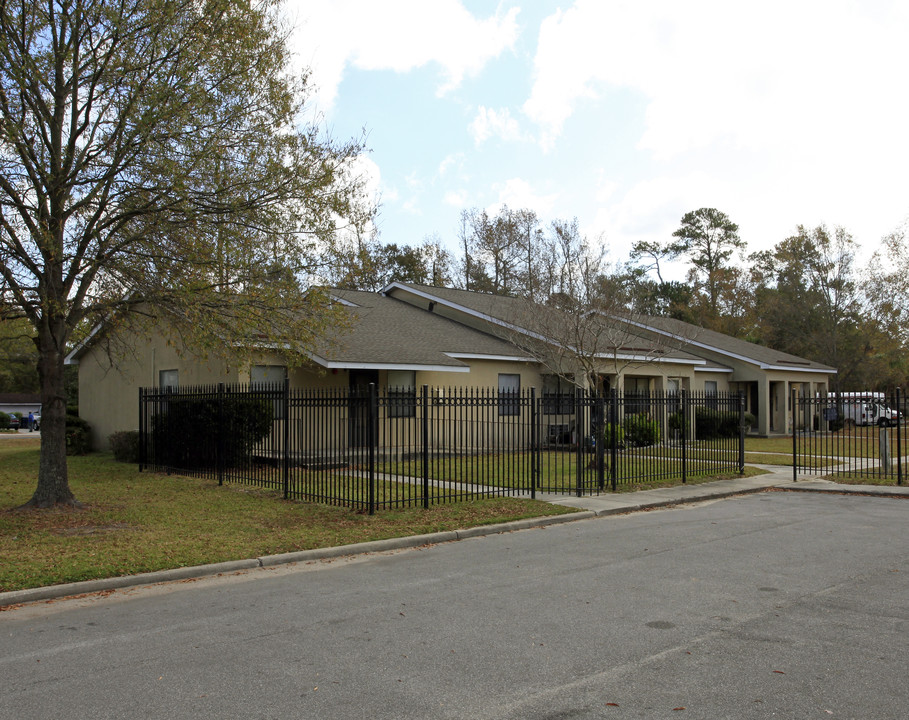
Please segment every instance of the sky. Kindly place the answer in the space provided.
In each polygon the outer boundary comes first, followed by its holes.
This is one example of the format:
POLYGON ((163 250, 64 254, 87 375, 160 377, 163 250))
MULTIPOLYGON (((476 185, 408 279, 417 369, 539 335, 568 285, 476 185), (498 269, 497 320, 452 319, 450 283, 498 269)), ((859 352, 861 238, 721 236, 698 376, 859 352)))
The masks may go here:
POLYGON ((310 68, 310 112, 336 140, 364 136, 369 152, 358 164, 380 204, 376 223, 382 242, 414 245, 433 235, 455 250, 462 209, 532 208, 543 221, 577 218, 586 237, 604 244, 613 263, 624 261, 635 241, 667 241, 685 213, 702 207, 717 207, 735 221, 749 252, 767 249, 795 233, 797 225, 844 227, 860 245, 859 260, 869 257, 884 236, 902 227, 909 217, 909 42, 909 1, 769 0, 759 3, 659 0, 502 1, 454 0, 286 0, 295 66, 310 68))

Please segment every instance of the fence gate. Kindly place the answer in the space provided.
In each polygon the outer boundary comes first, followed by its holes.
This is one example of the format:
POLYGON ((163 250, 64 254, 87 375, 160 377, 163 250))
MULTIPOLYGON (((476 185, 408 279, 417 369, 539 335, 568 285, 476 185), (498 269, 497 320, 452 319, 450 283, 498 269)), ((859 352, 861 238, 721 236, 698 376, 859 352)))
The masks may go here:
POLYGON ((792 414, 793 478, 797 481, 799 472, 817 475, 836 475, 842 482, 851 479, 901 485, 904 481, 904 453, 907 447, 906 399, 904 394, 898 389, 890 393, 876 392, 845 392, 813 397, 800 397, 794 392, 791 399, 792 414))

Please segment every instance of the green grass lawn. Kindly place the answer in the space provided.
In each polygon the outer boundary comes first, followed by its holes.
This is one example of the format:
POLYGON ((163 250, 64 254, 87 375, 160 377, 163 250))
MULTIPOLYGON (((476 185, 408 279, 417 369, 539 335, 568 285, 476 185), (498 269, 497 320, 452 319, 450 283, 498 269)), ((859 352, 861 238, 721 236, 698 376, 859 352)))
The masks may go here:
MULTIPOLYGON (((879 429, 875 427, 859 427, 855 428, 844 428, 836 432, 799 437, 799 456, 844 456, 874 458, 879 455, 879 429)), ((793 438, 790 436, 766 438, 745 437, 746 462, 764 462, 750 453, 770 453, 789 458, 787 462, 791 463, 793 448, 793 438)), ((902 425, 900 428, 892 427, 887 430, 892 454, 896 452, 897 444, 897 432, 902 432, 902 448, 904 453, 909 451, 906 440, 906 428, 902 425)))
MULTIPOLYGON (((435 505, 427 509, 381 509, 373 516, 333 506, 283 500, 279 492, 235 484, 218 487, 215 481, 137 471, 135 466, 116 463, 108 453, 69 458, 71 488, 85 507, 78 510, 14 510, 29 499, 36 485, 39 438, 0 439, 0 591, 159 570, 504 522, 523 518, 566 513, 574 510, 527 499, 500 497, 435 505)), ((646 454, 621 459, 623 476, 619 492, 678 485, 681 478, 671 472, 674 450, 654 448, 646 454), (664 477, 644 483, 638 477, 646 466, 654 475, 665 469, 664 477)), ((746 463, 791 464, 791 438, 747 438, 746 463)), ((549 459, 540 469, 550 487, 574 490, 576 454, 568 452, 549 459)), ((499 456, 468 461, 486 463, 492 482, 508 487, 515 469, 527 459, 499 456)), ((438 463, 435 478, 470 484, 476 475, 465 464, 468 460, 455 458, 438 463)), ((729 458, 702 452, 691 446, 691 463, 728 465, 729 458)), ((403 497, 417 489, 400 490, 402 483, 379 483, 378 498, 403 497)), ((383 471, 395 474, 420 475, 413 463, 388 464, 383 471)), ((716 474, 690 475, 689 484, 738 475, 719 470, 716 474)), ((588 488, 595 486, 596 469, 586 466, 582 471, 588 488)), ((748 475, 761 472, 747 467, 748 475)))
POLYGON ((220 486, 209 480, 138 472, 135 466, 116 463, 108 453, 70 458, 70 485, 84 510, 10 511, 27 501, 35 489, 38 463, 38 439, 0 441, 0 591, 19 589, 209 563, 483 525, 524 518, 575 512, 567 508, 524 499, 498 498, 434 506, 428 509, 390 509, 371 516, 342 508, 282 500, 278 493, 236 485, 220 486))
MULTIPOLYGON (((507 488, 523 488, 529 492, 534 458, 531 452, 518 452, 436 458, 430 460, 429 477, 439 481, 507 488)), ((636 448, 632 453, 621 452, 616 455, 616 490, 624 491, 682 483, 680 451, 669 447, 636 448)), ((562 452, 543 452, 539 458, 537 490, 544 492, 573 492, 579 483, 576 451, 567 450, 562 452)), ((705 452, 697 448, 690 448, 687 461, 687 482, 697 482, 702 476, 711 481, 717 477, 736 475, 736 453, 705 452)), ((422 474, 421 460, 379 463, 376 471, 393 476, 419 478, 422 474)), ((581 454, 580 481, 584 489, 596 489, 600 480, 594 453, 581 454)), ((602 478, 607 490, 612 487, 608 453, 602 478)))

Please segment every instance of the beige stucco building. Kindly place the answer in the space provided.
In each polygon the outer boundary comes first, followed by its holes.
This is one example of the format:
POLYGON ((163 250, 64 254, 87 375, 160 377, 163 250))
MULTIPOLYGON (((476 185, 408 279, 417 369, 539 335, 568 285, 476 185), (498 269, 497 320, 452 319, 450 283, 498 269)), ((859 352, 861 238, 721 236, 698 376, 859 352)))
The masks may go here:
POLYGON ((511 391, 537 387, 539 394, 560 394, 579 386, 621 390, 627 393, 741 391, 746 396, 747 409, 757 417, 756 433, 788 433, 787 403, 791 392, 806 394, 824 391, 833 368, 663 318, 585 318, 583 324, 568 315, 544 311, 520 299, 395 282, 380 293, 335 290, 331 295, 350 313, 350 328, 304 358, 289 358, 265 349, 249 363, 232 362, 219 357, 202 357, 182 348, 167 327, 161 324, 148 336, 130 340, 131 351, 113 362, 98 339, 103 328, 70 353, 66 361, 79 364, 80 415, 92 425, 95 448, 105 448, 111 432, 139 428, 139 388, 289 381, 291 387, 342 389, 371 383, 394 388, 486 388, 511 391))

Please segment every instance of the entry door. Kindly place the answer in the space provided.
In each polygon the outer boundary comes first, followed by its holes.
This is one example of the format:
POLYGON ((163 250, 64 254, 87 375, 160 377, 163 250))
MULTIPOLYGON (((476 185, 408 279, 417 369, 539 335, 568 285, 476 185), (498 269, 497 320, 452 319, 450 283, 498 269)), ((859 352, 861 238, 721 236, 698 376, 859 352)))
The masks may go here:
MULTIPOLYGON (((369 393, 369 383, 378 384, 379 370, 351 370, 349 376, 349 442, 352 447, 365 447, 368 443, 369 393)), ((378 417, 373 417, 373 427, 375 442, 378 442, 378 417)))
POLYGON ((760 426, 759 417, 759 388, 758 383, 754 382, 750 384, 750 400, 749 402, 751 414, 756 418, 754 430, 758 430, 760 426))

